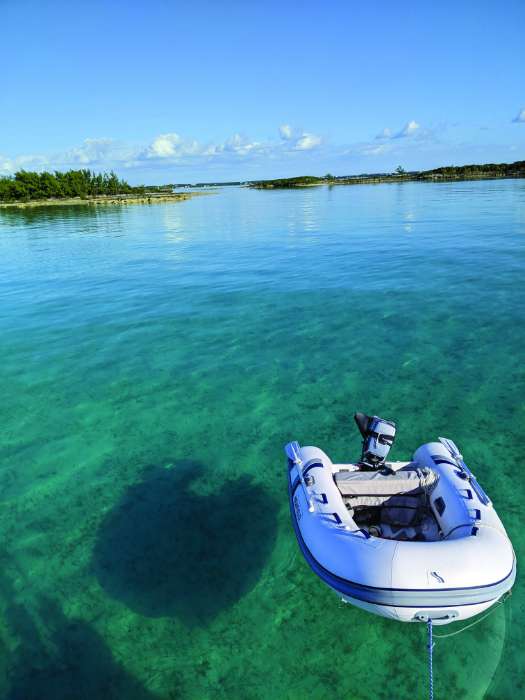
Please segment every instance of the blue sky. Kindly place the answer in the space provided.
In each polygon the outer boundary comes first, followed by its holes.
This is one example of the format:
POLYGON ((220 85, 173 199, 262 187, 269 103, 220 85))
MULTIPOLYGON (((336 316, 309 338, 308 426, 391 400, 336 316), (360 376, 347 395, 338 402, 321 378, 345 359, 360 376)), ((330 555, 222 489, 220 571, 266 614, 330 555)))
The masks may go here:
POLYGON ((400 164, 409 170, 472 162, 509 162, 525 158, 525 5, 524 1, 357 2, 352 0, 254 3, 232 0, 217 2, 100 2, 0 0, 0 51, 2 74, 0 81, 0 173, 7 174, 19 168, 44 169, 79 167, 116 171, 132 183, 185 182, 332 173, 339 174, 388 171, 400 164))

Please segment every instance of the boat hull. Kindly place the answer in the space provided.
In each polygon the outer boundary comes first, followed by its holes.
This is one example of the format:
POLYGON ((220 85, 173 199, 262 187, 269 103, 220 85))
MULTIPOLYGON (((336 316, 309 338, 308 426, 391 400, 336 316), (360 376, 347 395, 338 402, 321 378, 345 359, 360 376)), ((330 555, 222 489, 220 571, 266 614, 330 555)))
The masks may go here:
MULTIPOLYGON (((358 528, 348 514, 334 481, 333 474, 341 465, 334 465, 319 448, 306 447, 301 450, 309 485, 306 491, 300 480, 297 467, 289 463, 289 493, 291 518, 301 551, 312 570, 345 601, 375 614, 405 622, 427 621, 431 617, 435 624, 446 624, 455 620, 467 619, 481 613, 499 600, 513 585, 516 573, 515 557, 506 533, 491 504, 485 506, 474 501, 474 496, 469 492, 468 512, 473 511, 475 520, 463 525, 456 538, 446 542, 402 542, 371 537, 358 528), (435 586, 434 575, 440 580, 440 585, 435 586), (313 513, 309 507, 313 501, 315 505, 313 513), (492 568, 492 574, 487 574, 487 566, 492 568)), ((424 465, 432 455, 436 458, 437 442, 420 448, 419 464, 424 465)), ((441 477, 443 481, 442 490, 450 487, 446 471, 451 465, 443 464, 441 477)))

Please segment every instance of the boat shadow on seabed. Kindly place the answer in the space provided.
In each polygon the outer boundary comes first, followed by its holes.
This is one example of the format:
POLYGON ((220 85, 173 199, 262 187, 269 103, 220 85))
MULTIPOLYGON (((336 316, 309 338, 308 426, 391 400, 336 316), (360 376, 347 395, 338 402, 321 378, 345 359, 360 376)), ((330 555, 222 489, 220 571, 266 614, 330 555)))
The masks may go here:
POLYGON ((129 488, 101 525, 93 553, 93 569, 104 591, 136 612, 149 617, 176 616, 189 626, 204 625, 225 609, 229 608, 254 587, 273 548, 277 529, 275 499, 249 476, 221 481, 198 463, 186 460, 168 462, 167 467, 151 466, 144 470, 141 481, 129 488))

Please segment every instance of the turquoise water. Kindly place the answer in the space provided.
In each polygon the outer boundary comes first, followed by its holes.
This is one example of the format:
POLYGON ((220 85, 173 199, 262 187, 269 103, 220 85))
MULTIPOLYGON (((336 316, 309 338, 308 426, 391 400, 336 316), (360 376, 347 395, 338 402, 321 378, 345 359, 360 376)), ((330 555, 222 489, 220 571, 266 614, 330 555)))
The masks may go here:
MULTIPOLYGON (((311 573, 299 554, 289 519, 283 444, 291 439, 320 446, 338 462, 358 456, 360 443, 351 415, 358 409, 398 421, 398 438, 391 457, 406 460, 419 444, 443 434, 454 439, 494 502, 523 562, 525 541, 519 530, 525 496, 523 430, 525 425, 524 370, 525 181, 515 180, 437 184, 418 183, 280 191, 227 190, 181 203, 123 208, 54 208, 0 212, 1 451, 0 456, 0 695, 11 700, 91 698, 162 699, 424 698, 427 691, 425 628, 377 618, 343 603, 311 573)), ((513 596, 487 619, 460 635, 438 641, 435 650, 436 698, 501 700, 523 696, 525 599, 520 566, 513 596)))

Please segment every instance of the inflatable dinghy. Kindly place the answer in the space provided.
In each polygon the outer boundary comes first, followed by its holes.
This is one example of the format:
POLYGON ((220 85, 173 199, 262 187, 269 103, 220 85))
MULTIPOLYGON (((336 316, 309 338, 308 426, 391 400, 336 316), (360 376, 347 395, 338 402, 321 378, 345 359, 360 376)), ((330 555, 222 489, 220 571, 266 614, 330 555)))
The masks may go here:
POLYGON ((443 624, 477 615, 497 602, 513 585, 516 573, 516 560, 510 540, 491 502, 465 463, 456 445, 446 438, 419 446, 410 462, 385 462, 395 436, 395 423, 357 413, 355 419, 363 436, 362 460, 354 464, 334 464, 322 450, 314 446, 300 447, 296 441, 286 445, 291 517, 300 548, 311 569, 345 601, 371 612, 401 621, 443 624))

